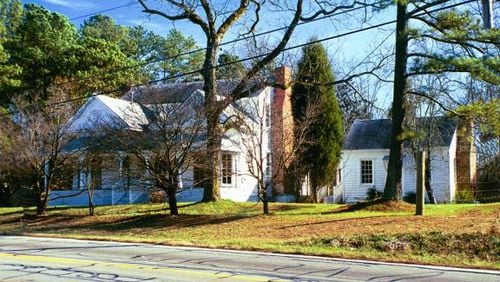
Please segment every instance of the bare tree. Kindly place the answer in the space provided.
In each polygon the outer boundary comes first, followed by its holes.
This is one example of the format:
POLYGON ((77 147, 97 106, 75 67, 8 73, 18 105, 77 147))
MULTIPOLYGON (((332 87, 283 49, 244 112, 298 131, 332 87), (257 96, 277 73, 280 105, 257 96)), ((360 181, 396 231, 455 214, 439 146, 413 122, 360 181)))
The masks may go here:
POLYGON ((278 132, 278 128, 271 126, 271 118, 275 119, 273 123, 282 123, 292 119, 291 113, 287 113, 291 116, 272 116, 272 111, 270 108, 270 95, 263 95, 240 100, 238 110, 232 121, 239 131, 241 135, 242 147, 246 156, 246 160, 249 174, 257 181, 257 187, 259 199, 263 204, 263 214, 269 214, 269 200, 272 195, 273 189, 277 183, 283 181, 283 176, 288 170, 293 161, 305 144, 310 144, 313 140, 307 140, 307 131, 312 122, 320 112, 313 106, 309 107, 304 117, 304 121, 299 125, 292 127, 291 125, 278 132), (276 142, 289 145, 285 148, 275 148, 271 151, 271 144, 276 142))
POLYGON ((155 5, 143 0, 138 0, 145 13, 160 16, 171 21, 187 20, 201 29, 206 38, 205 58, 201 72, 204 81, 205 103, 205 117, 207 125, 207 141, 206 145, 207 153, 206 157, 209 177, 204 192, 204 201, 214 201, 220 199, 220 187, 219 183, 221 135, 223 130, 219 122, 220 113, 231 103, 247 95, 248 82, 267 65, 282 53, 294 32, 298 22, 312 20, 322 15, 329 15, 341 10, 364 4, 364 1, 339 1, 332 4, 327 1, 313 1, 307 6, 303 0, 292 1, 276 1, 242 0, 236 4, 231 1, 220 1, 212 2, 204 0, 192 1, 170 0, 161 2, 162 5, 155 5), (256 61, 245 72, 241 79, 236 82, 236 86, 227 93, 218 92, 216 80, 217 59, 222 41, 230 29, 234 28, 242 19, 252 23, 247 26, 249 34, 255 31, 263 16, 264 6, 273 8, 277 10, 290 12, 290 18, 276 46, 256 61), (226 98, 222 100, 217 99, 218 95, 226 98))
POLYGON ((200 161, 197 157, 201 148, 204 144, 204 136, 206 128, 203 116, 203 96, 197 91, 183 102, 173 103, 166 103, 160 90, 153 88, 149 90, 148 103, 141 105, 149 120, 149 124, 140 131, 133 131, 113 130, 111 141, 117 143, 112 146, 127 154, 131 154, 135 158, 130 158, 131 165, 139 166, 146 168, 146 173, 143 177, 154 182, 155 187, 165 192, 167 196, 171 215, 178 215, 176 194, 181 184, 181 177, 186 171, 196 165, 200 161))
POLYGON ((411 102, 411 105, 408 105, 409 112, 407 118, 408 130, 412 130, 412 137, 408 137, 409 148, 415 164, 414 170, 417 171, 417 156, 418 152, 423 151, 427 152, 425 160, 425 181, 424 186, 430 203, 435 204, 437 203, 431 183, 432 171, 432 159, 437 152, 433 151, 436 146, 442 146, 443 141, 441 131, 443 126, 442 121, 442 117, 437 117, 439 113, 435 104, 429 104, 420 97, 414 97, 411 102))
MULTIPOLYGON (((54 104, 58 101, 49 100, 48 103, 55 105, 49 108, 40 105, 29 105, 25 102, 20 100, 16 101, 13 105, 19 113, 14 117, 14 121, 20 126, 18 139, 21 144, 19 154, 32 169, 33 179, 32 187, 36 197, 37 207, 37 214, 45 214, 48 203, 49 196, 53 188, 54 178, 64 167, 65 161, 71 155, 63 153, 64 147, 69 141, 75 137, 73 134, 69 133, 64 130, 66 123, 73 113, 72 105, 68 103, 64 103, 54 104)), ((58 97, 62 100, 65 97, 58 97)))
POLYGON ((0 154, 1 158, 0 165, 0 206, 7 206, 14 205, 13 198, 14 195, 23 188, 30 187, 33 182, 33 169, 30 165, 25 154, 26 152, 22 145, 22 140, 20 132, 21 128, 20 126, 15 124, 9 117, 5 116, 6 117, 0 117, 0 154))

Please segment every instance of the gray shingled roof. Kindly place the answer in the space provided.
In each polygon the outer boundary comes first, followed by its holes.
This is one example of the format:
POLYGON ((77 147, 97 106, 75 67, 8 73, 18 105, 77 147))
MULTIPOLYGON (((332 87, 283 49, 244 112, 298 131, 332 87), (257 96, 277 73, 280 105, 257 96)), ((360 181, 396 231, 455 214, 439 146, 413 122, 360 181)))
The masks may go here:
POLYGON ((347 150, 368 149, 381 149, 390 147, 391 121, 387 119, 380 119, 378 120, 355 120, 350 129, 345 139, 343 148, 347 150))
MULTIPOLYGON (((195 90, 203 90, 203 82, 199 81, 193 82, 169 83, 164 83, 153 85, 136 87, 132 89, 123 96, 122 99, 130 101, 132 100, 141 104, 166 103, 179 103, 185 101, 195 90)), ((219 80, 217 83, 217 94, 224 96, 231 92, 236 86, 235 82, 227 80, 219 80)))
MULTIPOLYGON (((390 119, 379 119, 377 120, 355 120, 351 128, 344 141, 343 149, 348 150, 373 149, 390 149, 391 127, 392 123, 390 119)), ((439 116, 435 117, 427 117, 417 118, 414 128, 420 138, 419 142, 424 143, 430 142, 434 146, 449 146, 457 126, 456 120, 445 116, 439 116)))

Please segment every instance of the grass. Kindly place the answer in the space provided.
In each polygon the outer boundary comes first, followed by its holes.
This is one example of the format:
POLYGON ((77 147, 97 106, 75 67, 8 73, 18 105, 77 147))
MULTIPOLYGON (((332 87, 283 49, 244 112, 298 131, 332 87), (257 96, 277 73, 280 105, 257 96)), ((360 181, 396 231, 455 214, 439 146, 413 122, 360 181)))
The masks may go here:
POLYGON ((153 243, 160 244, 196 246, 266 251, 388 261, 496 269, 500 269, 500 204, 426 205, 426 217, 414 217, 414 205, 396 203, 353 206, 319 204, 270 204, 272 215, 268 216, 261 215, 262 204, 221 201, 214 203, 180 203, 180 216, 167 216, 164 205, 132 205, 96 207, 96 216, 87 216, 87 208, 50 208, 47 216, 39 217, 34 216, 34 208, 0 208, 0 234, 23 234, 27 235, 153 243))

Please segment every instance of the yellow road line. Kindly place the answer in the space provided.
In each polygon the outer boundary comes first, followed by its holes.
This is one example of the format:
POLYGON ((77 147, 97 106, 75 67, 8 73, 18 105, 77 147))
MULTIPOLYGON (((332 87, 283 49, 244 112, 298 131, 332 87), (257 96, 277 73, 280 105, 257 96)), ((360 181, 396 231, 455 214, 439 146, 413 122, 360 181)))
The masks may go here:
MULTIPOLYGON (((113 268, 117 269, 136 270, 152 272, 158 272, 162 274, 176 274, 186 276, 201 276, 214 279, 226 279, 242 281, 269 281, 270 277, 244 275, 240 274, 234 275, 230 273, 218 273, 214 271, 199 270, 193 269, 182 269, 169 267, 133 264, 127 263, 106 262, 94 260, 54 257, 34 255, 3 253, 0 252, 0 261, 4 258, 8 259, 10 262, 14 261, 27 262, 25 261, 36 262, 42 262, 45 264, 50 263, 57 264, 61 266, 65 266, 72 265, 81 267, 90 265, 113 268)), ((288 281, 286 280, 272 280, 275 281, 288 281)))

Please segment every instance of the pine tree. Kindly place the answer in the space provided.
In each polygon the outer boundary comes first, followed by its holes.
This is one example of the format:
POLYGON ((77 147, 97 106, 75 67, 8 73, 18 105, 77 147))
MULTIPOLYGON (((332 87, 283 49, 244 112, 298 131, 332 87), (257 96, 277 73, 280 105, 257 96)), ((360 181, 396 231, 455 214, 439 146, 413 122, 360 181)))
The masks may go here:
MULTIPOLYGON (((498 55, 498 29, 482 30, 478 20, 468 10, 446 9, 437 13, 431 13, 431 9, 443 8, 447 1, 418 0, 410 5, 408 1, 400 0, 397 3, 397 16, 393 99, 391 111, 392 125, 392 131, 387 178, 384 191, 384 200, 402 200, 402 192, 403 142, 408 138, 404 128, 407 114, 405 104, 410 94, 429 98, 433 103, 436 99, 424 89, 412 89, 408 82, 411 77, 426 75, 450 75, 454 73, 468 73, 472 77, 497 86, 500 82, 498 71, 499 62, 498 55), (420 25, 416 28, 410 28, 410 20, 418 21, 420 25)), ((452 93, 446 93, 447 98, 452 93)))
POLYGON ((335 79, 328 59, 327 52, 321 44, 313 44, 303 48, 303 56, 299 63, 298 72, 295 83, 292 90, 292 108, 295 122, 299 124, 302 122, 306 112, 312 109, 319 112, 316 116, 318 117, 309 128, 307 138, 309 141, 301 151, 298 160, 298 165, 303 175, 308 174, 310 178, 313 197, 313 201, 317 201, 317 189, 322 186, 327 185, 332 182, 337 167, 339 163, 343 137, 342 117, 336 96, 334 86, 330 84, 335 79))

